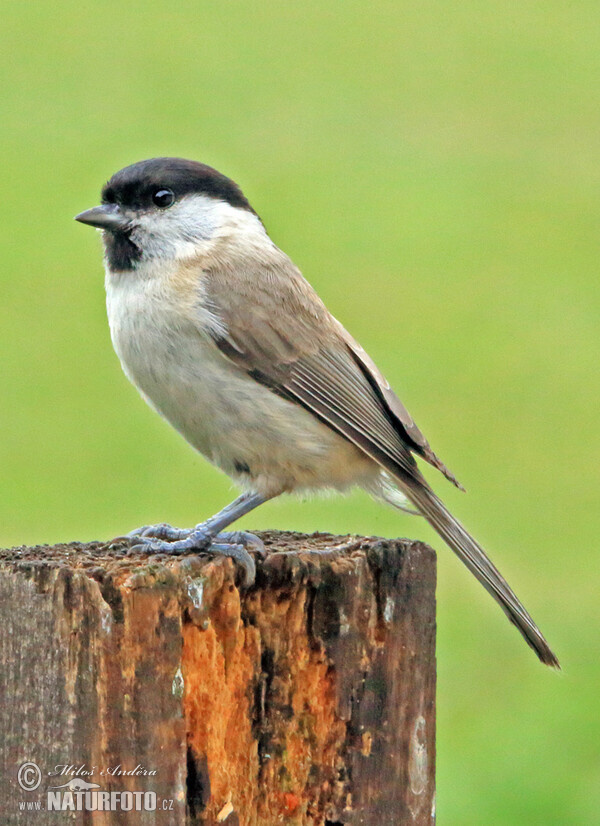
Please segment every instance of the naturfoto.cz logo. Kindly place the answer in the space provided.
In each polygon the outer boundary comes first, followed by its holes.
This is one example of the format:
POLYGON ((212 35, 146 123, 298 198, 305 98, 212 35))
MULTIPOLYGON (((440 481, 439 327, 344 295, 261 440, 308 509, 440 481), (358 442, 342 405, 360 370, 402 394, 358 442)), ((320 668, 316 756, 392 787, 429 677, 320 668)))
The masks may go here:
MULTIPOLYGON (((156 770, 147 770, 138 765, 135 770, 123 771, 120 766, 95 772, 95 767, 89 771, 83 766, 58 766, 47 775, 54 780, 77 771, 79 776, 71 777, 64 783, 46 787, 46 811, 76 812, 85 811, 89 812, 140 811, 172 810, 174 801, 170 799, 158 799, 155 791, 107 791, 102 789, 98 783, 88 781, 79 774, 92 776, 96 773, 102 776, 145 775, 156 776, 156 770)), ((39 788, 43 775, 39 766, 31 761, 20 765, 17 774, 17 782, 24 792, 33 792, 39 788)), ((26 811, 38 811, 42 809, 42 801, 20 801, 18 809, 26 811)))

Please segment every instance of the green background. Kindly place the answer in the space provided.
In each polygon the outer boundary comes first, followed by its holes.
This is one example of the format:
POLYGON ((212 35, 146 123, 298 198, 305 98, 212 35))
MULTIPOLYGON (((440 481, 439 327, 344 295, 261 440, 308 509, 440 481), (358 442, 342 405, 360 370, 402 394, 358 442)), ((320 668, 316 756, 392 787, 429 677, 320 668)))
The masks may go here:
POLYGON ((219 2, 135 3, 39 1, 31 4, 3 3, 0 39, 2 196, 0 204, 1 263, 0 543, 4 545, 109 537, 153 520, 189 525, 220 508, 232 495, 231 486, 144 405, 120 371, 106 325, 99 236, 71 218, 97 202, 100 185, 118 168, 142 158, 166 154, 203 159, 239 181, 275 240, 296 261, 330 307, 373 356, 438 452, 470 491, 465 496, 434 475, 437 490, 487 547, 534 615, 564 663, 560 676, 541 667, 487 595, 422 521, 388 510, 359 493, 343 498, 269 503, 244 521, 246 526, 422 537, 439 549, 438 820, 439 824, 592 824, 600 811, 598 620, 598 440, 600 128, 598 2, 325 3, 219 2))

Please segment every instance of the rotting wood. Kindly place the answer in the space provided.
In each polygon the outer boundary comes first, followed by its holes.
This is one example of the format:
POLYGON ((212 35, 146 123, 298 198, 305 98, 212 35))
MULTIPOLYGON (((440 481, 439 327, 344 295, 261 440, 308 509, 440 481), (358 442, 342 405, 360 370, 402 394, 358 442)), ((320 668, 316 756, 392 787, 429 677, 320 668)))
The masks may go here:
MULTIPOLYGON (((95 812, 95 826, 130 823, 181 825, 225 823, 229 826, 339 826, 346 823, 379 826, 434 823, 435 717, 435 554, 418 542, 270 532, 262 534, 268 553, 258 564, 257 582, 249 591, 238 590, 232 560, 206 557, 127 556, 123 547, 94 543, 0 550, 0 733, 2 822, 54 824, 62 817, 53 812, 19 813, 19 802, 40 801, 44 809, 48 787, 63 784, 76 775, 98 785, 98 791, 155 792, 156 812, 95 812), (43 777, 38 789, 26 792, 17 784, 17 768, 28 760, 39 765, 43 777), (57 766, 69 766, 71 774, 48 776, 57 766)), ((69 822, 91 824, 90 814, 69 814, 69 822)))

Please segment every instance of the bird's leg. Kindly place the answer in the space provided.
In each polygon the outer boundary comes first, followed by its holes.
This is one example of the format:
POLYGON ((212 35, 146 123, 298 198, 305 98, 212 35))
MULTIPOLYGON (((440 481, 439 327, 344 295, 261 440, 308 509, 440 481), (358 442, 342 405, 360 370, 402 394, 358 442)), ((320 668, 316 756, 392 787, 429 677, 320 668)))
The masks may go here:
POLYGON ((264 548, 262 541, 257 536, 243 531, 223 532, 223 529, 264 502, 269 498, 253 492, 246 492, 215 515, 191 529, 179 529, 163 523, 151 526, 145 526, 129 533, 127 537, 131 542, 130 552, 161 553, 179 555, 192 551, 204 551, 231 557, 243 566, 245 572, 247 585, 251 585, 255 577, 255 566, 254 561, 246 549, 247 545, 255 546, 258 551, 264 548))

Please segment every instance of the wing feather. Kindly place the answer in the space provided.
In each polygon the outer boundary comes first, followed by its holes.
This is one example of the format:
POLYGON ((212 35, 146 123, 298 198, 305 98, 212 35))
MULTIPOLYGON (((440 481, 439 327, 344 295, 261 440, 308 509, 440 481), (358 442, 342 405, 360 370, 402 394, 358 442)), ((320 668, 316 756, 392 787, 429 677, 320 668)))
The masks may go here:
POLYGON ((432 451, 427 441, 372 360, 344 328, 327 310, 317 295, 288 258, 282 255, 275 275, 272 264, 261 263, 256 272, 248 272, 247 263, 240 280, 240 269, 221 266, 217 272, 205 271, 204 289, 212 310, 223 320, 222 330, 212 330, 213 338, 224 354, 262 383, 281 395, 311 410, 329 425, 389 469, 400 469, 411 475, 415 464, 411 451, 426 459, 460 487, 454 477, 432 451))

